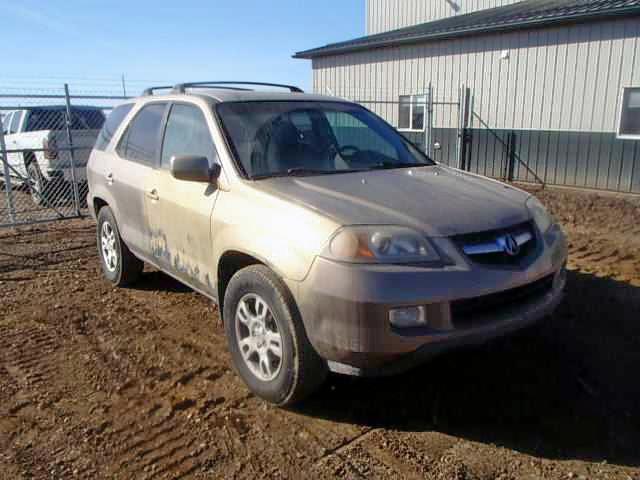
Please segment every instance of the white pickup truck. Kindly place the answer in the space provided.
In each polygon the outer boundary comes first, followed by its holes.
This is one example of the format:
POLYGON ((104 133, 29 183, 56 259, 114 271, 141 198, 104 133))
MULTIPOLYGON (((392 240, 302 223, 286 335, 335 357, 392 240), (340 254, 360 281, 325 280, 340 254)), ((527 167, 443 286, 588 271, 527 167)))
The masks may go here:
POLYGON ((34 202, 39 205, 51 203, 51 198, 68 189, 62 188, 72 180, 71 159, 72 151, 75 179, 81 184, 86 184, 86 163, 97 136, 105 120, 105 116, 101 108, 88 106, 72 107, 70 128, 73 150, 70 149, 66 121, 67 115, 66 106, 40 106, 11 111, 2 119, 6 146, 8 152, 7 156, 12 185, 28 185, 34 202))

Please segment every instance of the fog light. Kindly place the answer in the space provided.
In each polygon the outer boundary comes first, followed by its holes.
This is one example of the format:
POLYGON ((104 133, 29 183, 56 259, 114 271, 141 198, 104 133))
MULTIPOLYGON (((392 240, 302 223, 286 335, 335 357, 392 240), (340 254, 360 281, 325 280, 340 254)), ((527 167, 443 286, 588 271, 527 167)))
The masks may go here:
POLYGON ((389 310, 389 321, 393 327, 402 328, 427 326, 426 309, 424 306, 415 306, 413 307, 406 307, 393 309, 389 310))

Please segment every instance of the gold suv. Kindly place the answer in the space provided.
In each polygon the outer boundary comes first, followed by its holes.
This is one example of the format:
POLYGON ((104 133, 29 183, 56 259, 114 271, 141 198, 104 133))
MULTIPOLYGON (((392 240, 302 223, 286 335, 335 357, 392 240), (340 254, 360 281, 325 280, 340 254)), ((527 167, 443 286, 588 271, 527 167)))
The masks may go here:
POLYGON ((565 284, 566 242, 563 233, 536 198, 517 188, 433 162, 382 119, 361 106, 337 98, 305 94, 295 87, 247 82, 204 82, 149 89, 140 97, 113 110, 100 133, 88 164, 89 203, 97 221, 97 242, 105 277, 119 287, 139 280, 145 261, 218 303, 234 365, 252 392, 278 405, 291 404, 318 388, 329 370, 354 375, 378 375, 398 372, 453 346, 476 343, 519 329, 549 315, 560 301, 565 284), (285 87, 284 92, 264 91, 265 87, 285 87), (249 90, 259 84, 262 91, 249 90))

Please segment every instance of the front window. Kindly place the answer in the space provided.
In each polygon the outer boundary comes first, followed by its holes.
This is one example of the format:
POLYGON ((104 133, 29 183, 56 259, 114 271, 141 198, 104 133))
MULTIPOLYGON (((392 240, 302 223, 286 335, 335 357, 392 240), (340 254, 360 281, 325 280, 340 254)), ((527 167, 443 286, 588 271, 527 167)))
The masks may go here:
POLYGON ((308 175, 342 173, 387 168, 433 165, 433 162, 409 143, 391 127, 377 116, 357 105, 334 102, 278 101, 258 101, 254 102, 229 102, 218 104, 217 111, 238 160, 250 178, 290 175, 308 175))
POLYGON ((407 95, 405 96, 400 96, 399 103, 399 120, 398 127, 400 130, 411 131, 424 131, 426 107, 426 95, 407 95))
POLYGON ((200 108, 192 105, 176 104, 172 107, 168 117, 164 137, 161 158, 161 167, 170 169, 172 157, 183 155, 205 156, 209 161, 210 165, 217 162, 217 154, 204 116, 200 108))

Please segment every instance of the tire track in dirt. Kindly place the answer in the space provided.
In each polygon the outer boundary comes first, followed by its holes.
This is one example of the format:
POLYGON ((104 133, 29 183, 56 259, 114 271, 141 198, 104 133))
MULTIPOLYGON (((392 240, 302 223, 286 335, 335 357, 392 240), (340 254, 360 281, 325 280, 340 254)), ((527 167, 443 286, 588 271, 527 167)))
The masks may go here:
POLYGON ((212 384, 222 378, 222 374, 214 368, 206 367, 197 367, 185 372, 180 372, 162 380, 149 390, 149 385, 133 382, 121 390, 121 399, 110 406, 109 410, 115 414, 116 422, 108 427, 104 437, 105 445, 118 445, 109 452, 111 468, 104 472, 108 475, 116 472, 123 474, 127 478, 155 478, 170 472, 175 477, 183 476, 201 467, 204 463, 206 454, 215 453, 215 457, 219 459, 223 455, 215 449, 211 449, 206 441, 193 434, 198 428, 198 424, 191 421, 196 413, 206 413, 209 422, 219 422, 215 409, 223 400, 217 401, 206 396, 206 392, 185 388, 198 379, 212 384), (176 386, 180 386, 184 390, 179 397, 175 397, 176 386), (147 405, 143 412, 131 406, 147 405))
POLYGON ((0 356, 8 373, 17 381, 30 387, 36 387, 38 383, 45 381, 55 374, 56 368, 50 357, 60 347, 54 334, 42 328, 35 327, 29 328, 21 327, 13 328, 5 327, 0 330, 0 356))

